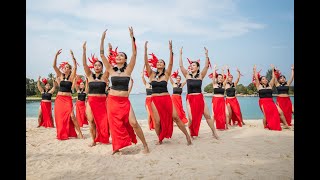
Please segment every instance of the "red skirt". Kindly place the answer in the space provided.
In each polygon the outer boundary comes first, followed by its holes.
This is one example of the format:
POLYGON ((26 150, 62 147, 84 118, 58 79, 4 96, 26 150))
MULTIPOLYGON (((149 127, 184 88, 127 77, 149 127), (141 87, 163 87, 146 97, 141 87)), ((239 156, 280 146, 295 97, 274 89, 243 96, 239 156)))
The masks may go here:
POLYGON ((74 125, 71 119, 71 113, 73 109, 72 97, 67 95, 57 95, 55 101, 54 110, 55 120, 57 132, 57 139, 61 140, 65 140, 70 138, 68 137, 77 137, 76 131, 75 130, 74 125))
POLYGON ((54 127, 53 123, 51 119, 52 115, 52 104, 51 102, 47 102, 41 101, 40 105, 42 114, 42 119, 40 125, 41 126, 48 128, 49 127, 54 127))
POLYGON ((175 107, 177 113, 182 122, 185 124, 188 122, 188 118, 187 120, 185 112, 183 108, 181 95, 173 94, 171 97, 173 104, 175 107))
POLYGON ((273 98, 260 98, 259 101, 259 106, 262 112, 262 107, 263 105, 266 121, 267 125, 266 129, 267 128, 271 130, 276 130, 281 131, 282 129, 280 125, 280 118, 278 110, 275 103, 274 104, 273 98))
MULTIPOLYGON (((239 103, 236 97, 232 98, 226 98, 226 105, 229 104, 230 104, 231 109, 232 111, 232 115, 231 120, 232 118, 232 122, 234 125, 237 120, 237 122, 239 127, 242 127, 242 116, 239 103)), ((228 123, 231 124, 231 122, 228 123)))
POLYGON ((160 119, 160 130, 159 141, 161 141, 165 138, 171 138, 173 133, 173 121, 172 116, 173 108, 172 101, 170 95, 164 95, 162 96, 152 96, 151 99, 155 106, 158 112, 160 119))
POLYGON ((76 103, 76 118, 80 127, 83 127, 83 123, 84 124, 88 125, 88 121, 86 115, 86 110, 85 101, 83 101, 77 100, 76 103))
POLYGON ((92 113, 96 127, 96 136, 94 140, 94 142, 98 142, 106 144, 110 143, 109 142, 109 128, 107 111, 106 106, 106 96, 88 96, 88 102, 91 108, 92 113))
POLYGON ((108 109, 108 119, 110 127, 111 132, 112 140, 113 151, 115 151, 130 145, 133 143, 136 144, 137 142, 136 136, 132 127, 129 122, 129 114, 131 106, 130 102, 128 97, 114 96, 109 94, 108 97, 107 105, 108 109))
POLYGON ((291 126, 292 116, 292 103, 290 97, 280 97, 278 96, 276 100, 283 112, 287 122, 289 126, 291 126))
POLYGON ((203 113, 204 113, 204 99, 203 94, 191 95, 187 94, 186 99, 188 100, 191 112, 192 117, 190 126, 189 127, 190 132, 190 136, 198 136, 200 126, 203 113))
POLYGON ((216 128, 220 130, 225 130, 226 128, 226 120, 225 103, 225 98, 223 97, 217 97, 213 96, 212 98, 213 110, 214 114, 214 118, 216 122, 216 128))
POLYGON ((146 97, 145 103, 147 107, 146 111, 147 110, 149 114, 148 119, 149 128, 150 130, 154 129, 154 125, 153 121, 154 123, 154 118, 152 113, 151 98, 149 95, 148 97, 146 97))

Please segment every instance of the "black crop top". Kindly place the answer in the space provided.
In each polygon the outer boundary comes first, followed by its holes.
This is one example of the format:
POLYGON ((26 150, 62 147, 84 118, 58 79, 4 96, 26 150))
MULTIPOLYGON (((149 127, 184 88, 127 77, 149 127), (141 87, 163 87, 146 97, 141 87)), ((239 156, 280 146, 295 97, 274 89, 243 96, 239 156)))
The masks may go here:
POLYGON ((289 94, 289 86, 283 86, 281 85, 277 87, 276 86, 278 94, 289 94))
POLYGON ((221 87, 217 88, 214 88, 213 91, 214 94, 219 94, 224 95, 225 89, 221 87))
POLYGON ((201 93, 202 80, 200 79, 187 79, 187 92, 188 94, 195 93, 201 93))
POLYGON ((86 93, 85 92, 82 92, 78 93, 78 100, 83 101, 85 101, 86 97, 86 93))
POLYGON ((62 92, 73 92, 71 91, 72 83, 71 81, 70 81, 60 81, 60 86, 59 91, 62 92))
POLYGON ((229 88, 225 90, 226 92, 227 97, 235 97, 235 93, 236 89, 234 87, 230 87, 232 88, 229 88))
POLYGON ((173 87, 173 94, 177 94, 181 95, 182 93, 182 88, 178 87, 173 87))
POLYGON ((112 84, 111 89, 115 90, 124 91, 128 91, 129 81, 130 81, 130 77, 113 76, 112 78, 111 76, 111 82, 112 84))
POLYGON ((42 93, 42 100, 51 100, 52 94, 47 92, 43 92, 45 93, 42 93))
POLYGON ((87 93, 92 94, 105 94, 106 83, 103 81, 93 81, 89 82, 89 92, 87 93))
POLYGON ((167 82, 163 80, 164 81, 157 82, 159 81, 153 81, 151 82, 152 90, 152 94, 159 93, 161 93, 168 92, 167 87, 167 82))
POLYGON ((259 92, 259 97, 262 98, 272 98, 272 89, 261 89, 257 92, 259 92))
POLYGON ((152 89, 150 88, 146 88, 146 95, 152 95, 152 89))

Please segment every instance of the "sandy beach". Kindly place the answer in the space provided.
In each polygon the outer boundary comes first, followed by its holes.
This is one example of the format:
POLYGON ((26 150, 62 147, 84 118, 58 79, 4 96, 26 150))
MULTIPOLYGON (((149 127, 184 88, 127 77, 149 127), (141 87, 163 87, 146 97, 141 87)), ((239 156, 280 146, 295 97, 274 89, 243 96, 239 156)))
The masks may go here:
POLYGON ((150 154, 142 154, 142 142, 138 139, 138 144, 127 147, 121 150, 121 154, 111 155, 112 151, 112 145, 103 145, 99 144, 94 147, 87 147, 92 140, 90 134, 88 125, 82 128, 83 133, 86 139, 73 139, 62 141, 56 140, 56 129, 36 128, 37 124, 37 120, 34 118, 26 120, 26 179, 30 180, 61 179, 86 179, 97 179, 101 180, 108 179, 227 179, 294 179, 294 131, 285 129, 281 131, 273 131, 265 130, 262 125, 262 120, 245 120, 246 125, 242 127, 233 127, 227 131, 218 131, 221 140, 214 139, 206 122, 202 121, 198 138, 194 140, 191 146, 186 146, 186 140, 182 132, 175 125, 173 135, 171 139, 165 139, 163 145, 154 145, 157 141, 157 137, 155 132, 149 130, 146 121, 139 121, 150 149, 150 154))

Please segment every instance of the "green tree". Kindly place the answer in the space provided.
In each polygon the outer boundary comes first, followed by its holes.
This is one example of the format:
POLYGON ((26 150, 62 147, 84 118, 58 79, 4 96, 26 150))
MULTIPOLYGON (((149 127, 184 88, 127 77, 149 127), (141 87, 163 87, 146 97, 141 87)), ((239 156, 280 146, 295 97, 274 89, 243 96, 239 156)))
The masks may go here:
POLYGON ((268 79, 269 83, 272 78, 272 69, 269 69, 266 74, 266 78, 268 79))
POLYGON ((247 89, 244 85, 240 84, 239 83, 236 87, 236 92, 239 94, 247 94, 247 89))
POLYGON ((204 91, 208 93, 212 93, 213 91, 213 87, 212 83, 208 84, 204 89, 204 91))
POLYGON ((294 94, 294 86, 289 86, 289 94, 292 95, 294 94))
POLYGON ((252 92, 256 92, 257 90, 256 86, 252 83, 251 83, 247 86, 248 92, 251 91, 252 92))

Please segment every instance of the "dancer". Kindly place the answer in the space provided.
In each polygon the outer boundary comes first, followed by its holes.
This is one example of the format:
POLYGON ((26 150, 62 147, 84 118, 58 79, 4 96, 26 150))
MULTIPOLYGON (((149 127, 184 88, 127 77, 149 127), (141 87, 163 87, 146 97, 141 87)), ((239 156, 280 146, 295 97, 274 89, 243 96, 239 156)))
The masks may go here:
POLYGON ((110 137, 109 132, 109 128, 107 111, 106 102, 107 102, 106 89, 108 77, 107 71, 103 72, 103 63, 99 60, 93 55, 91 55, 91 59, 89 58, 91 65, 89 66, 87 65, 86 46, 86 40, 83 45, 83 65, 86 76, 88 80, 88 87, 89 87, 87 104, 86 109, 86 113, 87 117, 90 127, 90 133, 93 141, 89 146, 91 147, 96 145, 97 142, 104 144, 110 144, 109 137, 110 137), (89 69, 94 68, 94 73, 89 69))
POLYGON ((72 83, 76 75, 77 63, 72 50, 70 50, 74 66, 73 70, 71 66, 68 62, 62 62, 58 69, 57 65, 57 59, 60 54, 62 50, 61 48, 56 54, 54 60, 53 67, 57 75, 58 83, 60 87, 55 100, 54 110, 55 118, 57 133, 57 139, 62 140, 66 140, 70 137, 75 137, 84 138, 80 129, 78 122, 75 117, 73 110, 73 107, 71 91, 72 83), (79 134, 77 136, 76 130, 79 134))
POLYGON ((275 84, 278 93, 276 101, 278 106, 280 107, 283 112, 288 125, 291 126, 292 117, 293 111, 293 105, 289 96, 289 87, 293 81, 294 77, 294 67, 292 64, 291 71, 291 77, 288 82, 287 80, 286 82, 286 77, 283 75, 278 71, 274 71, 275 76, 276 76, 275 80, 275 84))
POLYGON ((225 90, 226 80, 224 77, 224 68, 222 68, 222 74, 218 74, 216 71, 216 63, 213 68, 212 82, 213 86, 212 108, 214 122, 215 120, 216 122, 216 128, 219 130, 224 130, 228 129, 229 124, 227 116, 226 102, 224 96, 225 90))
POLYGON ((56 82, 53 78, 53 87, 51 88, 50 84, 46 78, 42 78, 42 81, 45 86, 44 90, 41 86, 40 81, 40 75, 37 82, 38 91, 39 90, 42 96, 42 98, 39 109, 38 118, 38 127, 42 126, 47 128, 52 127, 54 127, 54 124, 52 114, 52 103, 51 98, 56 88, 56 82))
MULTIPOLYGON (((88 121, 86 115, 86 97, 88 93, 88 80, 86 77, 86 82, 85 86, 84 83, 82 79, 77 75, 75 79, 74 80, 73 87, 75 86, 76 92, 77 92, 76 111, 76 118, 80 127, 83 127, 84 123, 86 125, 88 125, 88 121)), ((75 88, 71 88, 73 89, 75 88)))
POLYGON ((228 66, 227 68, 227 74, 226 76, 227 82, 225 86, 226 95, 226 99, 227 111, 228 112, 227 116, 227 120, 229 123, 230 126, 231 124, 231 119, 234 126, 237 122, 238 127, 242 127, 242 124, 245 125, 243 121, 240 105, 235 94, 236 88, 241 76, 239 69, 237 67, 238 76, 235 82, 233 82, 233 75, 230 74, 230 71, 228 66))
MULTIPOLYGON (((146 89, 146 93, 145 106, 147 113, 149 129, 152 130, 154 129, 154 119, 152 111, 151 103, 152 87, 150 83, 145 80, 144 76, 148 77, 149 79, 149 76, 147 72, 145 70, 145 74, 144 72, 141 73, 142 77, 142 80, 144 85, 146 89)), ((144 67, 143 69, 145 69, 144 67)))
POLYGON ((179 117, 184 124, 185 124, 189 121, 188 120, 186 117, 186 116, 185 112, 183 108, 181 95, 182 93, 182 89, 183 87, 186 83, 186 81, 182 83, 181 82, 181 77, 182 76, 178 75, 178 71, 177 69, 170 77, 170 81, 173 87, 173 93, 171 97, 172 99, 173 105, 174 105, 179 117), (176 79, 176 82, 174 82, 172 78, 176 79))
MULTIPOLYGON (((187 144, 190 145, 191 143, 191 139, 183 123, 180 119, 176 111, 176 109, 173 105, 170 95, 167 89, 167 82, 171 74, 173 63, 172 41, 169 41, 170 58, 168 68, 166 71, 165 66, 165 61, 160 58, 157 62, 157 67, 156 65, 157 72, 152 71, 148 61, 147 50, 147 46, 148 41, 145 42, 145 55, 144 57, 146 69, 150 77, 152 88, 151 106, 154 117, 154 124, 155 130, 159 140, 156 144, 162 144, 163 138, 171 138, 173 131, 173 120, 179 128, 185 135, 187 140, 187 144)), ((156 58, 154 54, 152 54, 155 59, 156 58)))
POLYGON ((182 60, 182 51, 183 47, 181 47, 180 52, 179 65, 182 73, 186 79, 187 85, 187 106, 188 118, 189 122, 188 125, 191 137, 193 138, 198 136, 202 115, 205 117, 206 121, 212 132, 213 138, 219 139, 214 126, 214 122, 211 117, 207 106, 205 102, 204 97, 201 90, 202 81, 206 74, 209 67, 209 62, 208 51, 205 47, 205 54, 206 58, 205 65, 203 69, 200 74, 200 65, 198 61, 189 61, 189 67, 190 73, 184 68, 182 60))
MULTIPOLYGON (((275 77, 273 72, 272 78, 269 83, 267 79, 265 76, 260 76, 260 74, 256 72, 256 66, 255 64, 253 69, 254 77, 254 82, 259 94, 259 106, 264 116, 263 121, 264 127, 270 130, 274 130, 281 131, 282 129, 280 125, 280 119, 284 124, 285 128, 290 129, 286 121, 282 111, 275 103, 273 100, 272 95, 272 88, 274 84, 274 79, 275 77)), ((275 66, 271 65, 272 69, 272 71, 274 71, 274 67, 275 66)))
POLYGON ((139 138, 143 144, 144 148, 143 153, 148 153, 149 151, 143 132, 140 126, 137 121, 132 107, 129 98, 128 86, 130 79, 130 77, 136 62, 137 51, 135 43, 135 39, 132 27, 129 27, 129 29, 132 45, 132 54, 131 58, 130 63, 127 64, 127 55, 123 52, 112 51, 112 47, 109 42, 109 54, 108 59, 104 54, 104 42, 107 30, 104 31, 102 35, 100 47, 100 55, 102 59, 103 63, 106 67, 106 71, 110 74, 112 86, 108 95, 107 105, 108 109, 108 119, 110 127, 112 139, 113 152, 112 154, 118 153, 120 149, 128 146, 133 143, 137 144, 136 133, 139 138))

